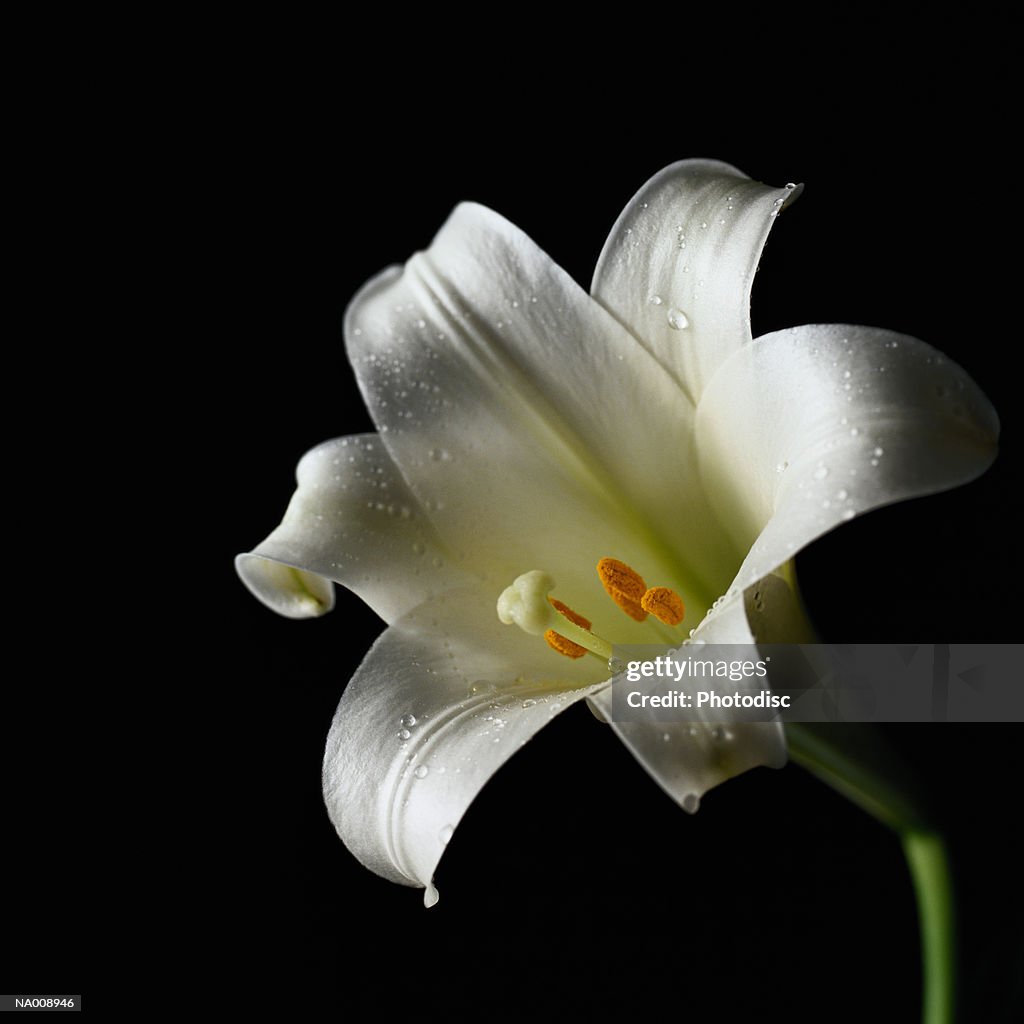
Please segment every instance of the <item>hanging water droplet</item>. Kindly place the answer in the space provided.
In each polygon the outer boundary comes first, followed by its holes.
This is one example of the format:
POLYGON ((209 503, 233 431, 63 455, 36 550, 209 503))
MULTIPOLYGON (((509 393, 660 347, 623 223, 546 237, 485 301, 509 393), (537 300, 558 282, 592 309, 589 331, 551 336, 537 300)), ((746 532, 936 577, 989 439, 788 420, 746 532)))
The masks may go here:
POLYGON ((686 315, 680 310, 673 307, 668 310, 667 314, 667 318, 669 325, 672 329, 679 330, 686 329, 689 325, 689 321, 686 315))
POLYGON ((693 793, 688 793, 683 799, 682 806, 685 811, 692 814, 697 812, 700 802, 699 797, 693 793))
POLYGON ((443 845, 447 845, 454 834, 454 830, 453 826, 449 824, 444 826, 439 833, 439 839, 443 845))
POLYGON ((414 774, 417 779, 422 779, 426 777, 429 773, 429 768, 425 765, 421 765, 415 769, 414 774))

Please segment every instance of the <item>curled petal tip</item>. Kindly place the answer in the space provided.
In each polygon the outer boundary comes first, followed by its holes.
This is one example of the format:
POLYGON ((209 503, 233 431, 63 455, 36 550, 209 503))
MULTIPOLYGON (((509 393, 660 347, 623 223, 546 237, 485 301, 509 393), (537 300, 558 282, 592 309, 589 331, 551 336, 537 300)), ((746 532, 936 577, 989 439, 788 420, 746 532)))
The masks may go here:
POLYGON ((331 581, 315 573, 303 570, 274 559, 254 553, 242 553, 237 556, 235 562, 236 571, 244 584, 264 605, 288 618, 298 619, 318 617, 332 610, 335 598, 333 585, 331 581))
POLYGON ((424 893, 424 906, 428 909, 436 905, 439 900, 439 893, 433 882, 429 882, 425 888, 424 893))

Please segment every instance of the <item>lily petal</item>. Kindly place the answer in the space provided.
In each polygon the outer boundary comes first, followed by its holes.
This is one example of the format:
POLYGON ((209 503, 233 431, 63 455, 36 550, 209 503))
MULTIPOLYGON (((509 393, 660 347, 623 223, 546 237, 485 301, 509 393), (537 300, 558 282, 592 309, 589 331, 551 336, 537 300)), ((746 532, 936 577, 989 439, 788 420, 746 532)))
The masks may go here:
POLYGON ((585 685, 587 674, 579 664, 552 656, 544 644, 523 643, 523 635, 502 625, 477 588, 446 594, 407 613, 378 639, 343 694, 328 737, 323 770, 324 795, 329 813, 342 840, 362 863, 384 877, 408 885, 429 886, 446 844, 464 813, 490 776, 556 714, 607 684, 585 685), (552 679, 552 669, 564 674, 552 679))
POLYGON ((346 342, 364 397, 385 444, 445 543, 503 586, 522 571, 538 568, 557 574, 567 565, 581 568, 581 591, 567 597, 592 609, 606 604, 592 566, 609 553, 681 586, 688 606, 705 608, 731 576, 737 560, 700 489, 693 442, 693 409, 655 358, 525 235, 490 209, 465 203, 456 209, 426 252, 371 282, 354 300, 346 316, 346 342), (686 545, 687 534, 701 536, 701 545, 686 545))
MULTIPOLYGON (((780 722, 738 723, 729 721, 730 713, 725 712, 717 722, 658 721, 654 710, 637 709, 629 721, 615 720, 612 711, 612 687, 626 687, 643 692, 647 680, 630 683, 618 676, 609 687, 588 698, 601 719, 606 720, 652 778, 686 811, 695 813, 705 792, 725 781, 757 766, 782 767, 787 759, 784 730, 780 722)), ((754 639, 748 624, 741 594, 723 605, 704 621, 693 636, 694 643, 750 645, 752 658, 756 658, 754 639)))
POLYGON ((237 556, 236 569, 249 590, 267 606, 287 617, 301 618, 322 614, 334 607, 333 580, 354 591, 388 622, 442 590, 465 583, 466 574, 456 567, 377 436, 368 434, 331 440, 307 452, 297 467, 298 487, 279 527, 251 552, 237 556))
POLYGON ((919 340, 875 328, 832 325, 795 328, 766 335, 734 354, 708 385, 698 410, 697 437, 705 486, 739 549, 750 550, 734 581, 733 590, 747 588, 817 537, 858 514, 889 503, 946 489, 967 482, 982 473, 995 458, 998 418, 988 400, 961 368, 919 340))
POLYGON ((775 188, 757 183, 729 164, 706 160, 685 160, 667 167, 648 181, 628 204, 611 231, 597 263, 590 293, 639 338, 695 403, 718 367, 735 351, 751 341, 749 309, 750 292, 761 251, 776 215, 800 193, 800 187, 775 188))

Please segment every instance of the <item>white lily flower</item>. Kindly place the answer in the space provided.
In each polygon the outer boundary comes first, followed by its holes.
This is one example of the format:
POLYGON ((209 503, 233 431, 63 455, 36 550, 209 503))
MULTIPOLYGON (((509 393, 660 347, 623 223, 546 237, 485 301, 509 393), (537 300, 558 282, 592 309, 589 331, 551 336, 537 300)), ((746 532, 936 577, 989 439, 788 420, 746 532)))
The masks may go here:
MULTIPOLYGON (((248 588, 275 611, 300 619, 332 608, 334 581, 352 589, 388 623, 345 690, 327 740, 323 787, 329 813, 344 843, 367 867, 396 882, 425 887, 429 906, 435 868, 462 814, 494 771, 556 714, 584 698, 610 718, 608 643, 682 643, 688 635, 719 643, 753 643, 753 587, 787 589, 775 572, 815 538, 870 508, 964 483, 984 471, 994 456, 998 421, 989 403, 963 371, 922 342, 880 329, 850 326, 804 326, 751 339, 748 310, 751 285, 769 227, 798 189, 765 187, 723 163, 690 159, 664 169, 634 197, 613 229, 599 260, 590 296, 510 222, 478 204, 459 205, 426 251, 370 280, 347 309, 347 351, 378 433, 332 440, 309 452, 298 466, 298 489, 279 528, 236 565, 248 588), (608 595, 594 565, 609 556, 683 599, 683 626, 626 614, 608 595), (569 636, 600 656, 563 657, 536 634, 565 619, 544 602, 551 594, 588 623, 569 636)), ((614 728, 653 777, 688 811, 715 784, 756 765, 780 766, 787 758, 781 725, 761 724, 690 734, 689 724, 613 724, 614 728)))

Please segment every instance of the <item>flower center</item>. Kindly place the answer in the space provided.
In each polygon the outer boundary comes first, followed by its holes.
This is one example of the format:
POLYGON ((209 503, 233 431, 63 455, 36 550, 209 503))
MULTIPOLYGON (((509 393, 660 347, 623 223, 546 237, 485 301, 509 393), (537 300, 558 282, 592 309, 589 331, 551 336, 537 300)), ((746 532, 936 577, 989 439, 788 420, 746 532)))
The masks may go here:
MULTIPOLYGON (((520 576, 500 594, 497 604, 498 617, 505 624, 515 624, 529 634, 543 635, 549 646, 558 653, 574 659, 582 657, 589 652, 607 662, 612 657, 613 645, 592 631, 590 621, 550 595, 556 584, 551 575, 534 569, 520 576)), ((684 603, 676 592, 666 587, 648 588, 642 577, 627 564, 612 558, 602 558, 597 566, 597 573, 605 590, 623 612, 639 623, 651 615, 670 626, 677 626, 684 618, 684 603)))

